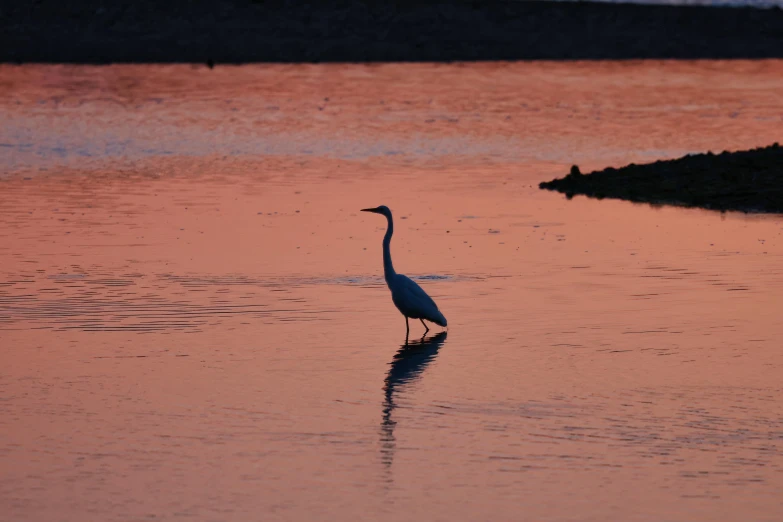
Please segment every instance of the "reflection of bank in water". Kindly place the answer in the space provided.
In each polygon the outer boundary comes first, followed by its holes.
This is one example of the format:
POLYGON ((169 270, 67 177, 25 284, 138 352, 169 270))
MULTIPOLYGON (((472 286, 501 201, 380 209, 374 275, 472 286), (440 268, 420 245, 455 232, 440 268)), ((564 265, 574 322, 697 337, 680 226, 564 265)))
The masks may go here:
POLYGON ((432 337, 406 343, 397 352, 393 358, 384 385, 385 396, 381 429, 381 449, 383 463, 387 466, 391 466, 396 448, 396 443, 393 432, 397 422, 392 419, 392 413, 397 406, 395 402, 395 394, 401 391, 407 384, 417 380, 425 369, 435 358, 440 348, 446 340, 447 332, 443 331, 432 337))

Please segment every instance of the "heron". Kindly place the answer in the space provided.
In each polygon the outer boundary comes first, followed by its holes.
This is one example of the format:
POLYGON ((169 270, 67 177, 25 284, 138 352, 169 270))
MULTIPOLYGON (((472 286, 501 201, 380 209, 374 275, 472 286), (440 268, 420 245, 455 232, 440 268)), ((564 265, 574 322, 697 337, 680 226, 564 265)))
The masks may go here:
POLYGON ((406 340, 410 330, 408 318, 419 319, 425 328, 425 335, 430 329, 424 321, 425 319, 442 327, 447 327, 447 321, 432 298, 415 282, 406 276, 395 272, 392 262, 390 251, 390 244, 393 232, 393 220, 391 211, 387 206, 383 205, 373 208, 361 209, 361 211, 381 214, 387 218, 387 229, 383 239, 383 255, 384 277, 392 295, 392 302, 406 319, 406 340))

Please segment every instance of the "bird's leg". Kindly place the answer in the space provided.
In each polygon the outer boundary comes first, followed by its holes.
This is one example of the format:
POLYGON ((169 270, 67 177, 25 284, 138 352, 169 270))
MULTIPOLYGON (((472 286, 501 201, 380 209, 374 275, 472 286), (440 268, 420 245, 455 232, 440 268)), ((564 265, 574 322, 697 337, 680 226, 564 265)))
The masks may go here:
POLYGON ((408 339, 409 333, 409 325, 408 318, 409 317, 405 316, 406 324, 406 344, 408 339))
POLYGON ((420 319, 421 322, 425 328, 425 336, 427 332, 428 334, 429 329, 426 324, 423 320, 424 319, 420 319))

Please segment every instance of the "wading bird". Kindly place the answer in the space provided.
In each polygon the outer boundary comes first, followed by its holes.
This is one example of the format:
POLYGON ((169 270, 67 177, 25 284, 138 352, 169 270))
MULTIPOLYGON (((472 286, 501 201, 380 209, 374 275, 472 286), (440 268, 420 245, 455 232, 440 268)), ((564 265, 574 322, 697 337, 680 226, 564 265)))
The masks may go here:
POLYGON ((380 206, 375 208, 362 209, 362 211, 380 214, 386 217, 388 226, 383 241, 383 254, 384 276, 392 295, 393 302, 397 308, 406 318, 406 340, 409 333, 408 318, 420 319, 425 328, 425 334, 430 330, 424 322, 425 319, 443 327, 447 327, 447 320, 439 310, 436 304, 418 284, 406 276, 395 272, 391 259, 390 244, 393 232, 393 223, 392 214, 389 208, 385 206, 380 206))

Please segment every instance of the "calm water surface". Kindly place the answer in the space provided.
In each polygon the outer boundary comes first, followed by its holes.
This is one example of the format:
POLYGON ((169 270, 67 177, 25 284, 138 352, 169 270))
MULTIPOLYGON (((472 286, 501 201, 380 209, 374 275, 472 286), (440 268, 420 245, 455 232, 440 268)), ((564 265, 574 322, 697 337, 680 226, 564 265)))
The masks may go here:
POLYGON ((537 189, 537 183, 566 173, 572 162, 587 170, 708 150, 741 149, 783 140, 783 61, 433 65, 192 67, 188 66, 0 67, 0 520, 320 520, 779 521, 783 515, 783 219, 779 216, 749 216, 564 197, 537 189), (421 339, 422 325, 411 323, 413 342, 405 348, 405 327, 382 280, 381 249, 385 220, 357 210, 382 203, 395 211, 394 264, 432 294, 449 320, 450 330, 421 339))

